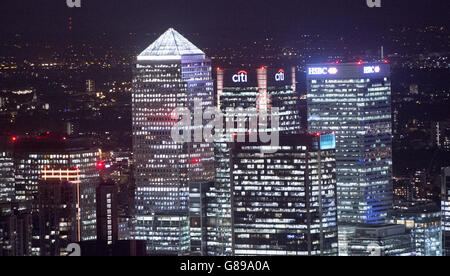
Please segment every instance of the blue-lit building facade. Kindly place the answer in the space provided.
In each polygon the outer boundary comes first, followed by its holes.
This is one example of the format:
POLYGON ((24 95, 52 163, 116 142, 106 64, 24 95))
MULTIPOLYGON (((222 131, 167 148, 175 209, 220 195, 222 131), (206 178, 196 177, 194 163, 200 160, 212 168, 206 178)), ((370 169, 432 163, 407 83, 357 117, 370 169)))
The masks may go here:
POLYGON ((339 223, 384 223, 387 213, 392 207, 393 190, 392 185, 392 143, 390 66, 386 63, 368 63, 358 62, 343 64, 312 64, 307 66, 307 83, 308 131, 312 133, 319 132, 332 132, 336 134, 337 186, 339 223))

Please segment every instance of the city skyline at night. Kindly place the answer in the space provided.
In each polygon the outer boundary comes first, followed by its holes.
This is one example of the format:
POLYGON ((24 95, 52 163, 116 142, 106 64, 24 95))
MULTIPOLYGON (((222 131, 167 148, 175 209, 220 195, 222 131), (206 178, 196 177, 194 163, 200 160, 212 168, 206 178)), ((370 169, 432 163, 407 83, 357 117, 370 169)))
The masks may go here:
MULTIPOLYGON (((275 271, 280 267, 273 256, 450 256, 450 80, 449 1, 367 1, 363 0, 321 1, 187 1, 82 1, 79 7, 62 0, 32 1, 21 0, 0 2, 0 206, 0 256, 132 256, 165 257, 176 271, 275 271), (370 2, 381 2, 381 7, 371 7, 370 2)), ((285 268, 293 265, 286 257, 281 259, 285 268)))

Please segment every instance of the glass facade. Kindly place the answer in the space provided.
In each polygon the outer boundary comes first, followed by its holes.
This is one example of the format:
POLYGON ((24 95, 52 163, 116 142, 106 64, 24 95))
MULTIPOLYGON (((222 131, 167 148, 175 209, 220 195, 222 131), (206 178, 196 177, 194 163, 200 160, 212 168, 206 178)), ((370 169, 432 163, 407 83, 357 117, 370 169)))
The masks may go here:
POLYGON ((403 206, 389 213, 389 223, 405 225, 408 231, 410 231, 413 241, 416 256, 442 256, 441 212, 437 206, 431 205, 419 205, 415 206, 411 205, 409 206, 403 206))
MULTIPOLYGON (((32 217, 31 212, 25 210, 23 211, 17 211, 11 212, 11 210, 7 211, 0 205, 4 212, 0 212, 0 256, 30 256, 31 248, 32 226, 32 217)), ((11 206, 9 203, 5 205, 11 206)))
POLYGON ((356 64, 315 64, 307 66, 307 74, 308 132, 313 133, 336 133, 337 182, 339 223, 381 223, 385 222, 388 210, 392 209, 392 143, 390 66, 384 63, 380 64, 354 63, 356 64))
MULTIPOLYGON (((299 102, 300 97, 296 88, 296 75, 295 68, 274 70, 266 67, 262 67, 257 69, 252 69, 246 70, 217 68, 217 82, 218 106, 226 116, 235 116, 232 114, 227 114, 227 109, 236 109, 241 108, 247 111, 251 108, 255 108, 258 111, 267 111, 271 112, 271 107, 278 107, 278 113, 274 115, 280 116, 279 133, 292 134, 300 133, 301 129, 301 122, 299 102), (233 80, 239 72, 245 72, 246 76, 245 81, 236 82, 233 80), (283 76, 281 80, 278 76, 283 76)), ((243 132, 244 130, 237 128, 233 132, 243 132)), ((243 115, 250 115, 248 113, 243 115)))
POLYGON ((357 225, 349 226, 348 224, 342 232, 346 234, 346 239, 344 240, 340 237, 339 249, 341 256, 415 256, 415 250, 411 235, 407 230, 405 225, 391 225, 375 224, 369 225, 357 225), (346 252, 343 254, 340 252, 346 252))
POLYGON ((216 175, 214 184, 206 194, 207 200, 206 213, 207 211, 207 254, 210 256, 230 256, 233 254, 232 247, 232 213, 231 190, 230 144, 225 141, 219 142, 219 141, 215 143, 215 169, 216 175))
POLYGON ((232 184, 234 254, 238 256, 277 255, 301 256, 316 255, 330 256, 338 253, 336 190, 335 149, 320 150, 320 136, 308 135, 282 135, 276 152, 271 154, 261 154, 261 144, 249 143, 236 143, 232 150, 232 170, 231 174, 232 184))
MULTIPOLYGON (((296 75, 295 68, 285 69, 269 69, 265 67, 254 69, 217 68, 217 95, 216 104, 224 114, 226 122, 235 121, 232 129, 227 129, 228 133, 242 134, 246 135, 248 131, 256 133, 257 129, 253 129, 249 122, 260 110, 272 114, 272 107, 278 107, 278 114, 273 114, 280 117, 279 129, 275 129, 281 134, 293 134, 300 133, 301 126, 300 121, 299 98, 296 88, 296 75), (227 112, 227 110, 237 111, 239 114, 227 112)), ((207 245, 208 255, 219 256, 229 256, 233 254, 233 240, 232 207, 231 160, 233 155, 231 150, 234 143, 230 143, 226 134, 221 141, 215 141, 215 169, 216 175, 215 184, 208 193, 207 216, 207 245)))
POLYGON ((0 205, 3 203, 10 203, 14 201, 15 197, 15 192, 14 171, 14 164, 13 155, 11 151, 4 151, 0 150, 0 205))
POLYGON ((33 238, 35 246, 39 246, 39 256, 67 256, 67 246, 72 243, 80 241, 80 225, 78 220, 79 216, 78 211, 79 202, 78 185, 80 184, 79 177, 77 177, 78 171, 74 170, 72 173, 74 177, 67 177, 68 169, 63 173, 58 173, 61 180, 53 177, 49 179, 39 181, 39 193, 36 202, 39 211, 37 224, 39 231, 39 235, 35 234, 33 238))
POLYGON ((450 256, 450 167, 442 168, 442 192, 441 194, 442 198, 441 202, 442 222, 442 235, 443 237, 442 244, 443 256, 450 256))
MULTIPOLYGON (((68 149, 64 151, 54 150, 49 149, 44 152, 38 152, 31 153, 27 150, 15 150, 15 170, 16 192, 16 200, 22 208, 28 208, 29 204, 34 204, 37 198, 38 186, 44 167, 50 168, 75 167, 80 170, 80 183, 81 231, 81 239, 84 241, 95 240, 97 236, 96 227, 96 204, 95 193, 100 180, 99 174, 96 166, 99 159, 99 150, 74 150, 68 149)), ((36 205, 33 205, 33 211, 39 211, 36 205)), ((40 252, 32 252, 38 255, 40 252)))
MULTIPOLYGON (((46 226, 40 227, 40 216, 46 211, 39 208, 46 208, 47 213, 55 209, 41 205, 39 201, 41 193, 38 188, 45 170, 58 170, 62 168, 72 170, 76 170, 79 177, 79 196, 77 216, 79 228, 77 240, 88 241, 97 239, 96 224, 96 205, 95 192, 100 179, 97 163, 100 158, 100 150, 91 148, 88 141, 81 139, 70 139, 49 133, 40 136, 14 137, 9 146, 9 151, 0 151, 0 212, 11 219, 22 219, 30 224, 20 226, 26 235, 22 237, 24 241, 19 250, 25 255, 39 256, 47 254, 42 251, 42 239, 41 232, 46 226)), ((15 227, 13 222, 11 227, 15 227)))
MULTIPOLYGON (((170 29, 138 56, 136 67, 134 71, 132 100, 133 110, 133 150, 134 154, 136 189, 135 204, 137 220, 135 230, 136 239, 147 240, 147 249, 150 254, 165 255, 178 255, 199 250, 205 246, 196 244, 190 234, 190 184, 208 183, 214 180, 214 147, 212 143, 200 142, 177 143, 172 138, 172 129, 181 117, 171 114, 177 108, 187 108, 193 115, 195 102, 200 100, 203 107, 213 106, 213 85, 210 60, 206 58, 205 54, 173 29, 170 29)), ((192 131, 205 125, 203 121, 197 122, 193 126, 183 131, 192 131)))

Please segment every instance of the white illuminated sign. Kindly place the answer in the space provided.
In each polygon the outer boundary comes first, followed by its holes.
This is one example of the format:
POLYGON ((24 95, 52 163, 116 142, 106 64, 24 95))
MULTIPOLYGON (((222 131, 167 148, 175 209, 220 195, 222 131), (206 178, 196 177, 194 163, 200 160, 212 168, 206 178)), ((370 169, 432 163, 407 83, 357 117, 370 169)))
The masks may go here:
POLYGON ((275 76, 275 80, 278 82, 286 80, 285 79, 285 71, 282 69, 281 68, 275 76))
POLYGON ((338 73, 338 69, 333 67, 334 68, 329 68, 328 71, 328 73, 333 75, 338 73))
POLYGON ((312 67, 314 68, 309 68, 308 73, 310 75, 327 75, 329 74, 334 75, 338 73, 338 69, 335 67, 327 68, 329 67, 312 67))
POLYGON ((66 3, 69 8, 81 8, 81 0, 66 0, 66 3))
POLYGON ((365 67, 364 68, 364 74, 370 74, 379 73, 381 70, 380 66, 367 66, 365 67))
POLYGON ((232 79, 234 83, 246 83, 248 80, 248 74, 247 72, 242 70, 243 71, 239 71, 237 74, 233 75, 232 79))

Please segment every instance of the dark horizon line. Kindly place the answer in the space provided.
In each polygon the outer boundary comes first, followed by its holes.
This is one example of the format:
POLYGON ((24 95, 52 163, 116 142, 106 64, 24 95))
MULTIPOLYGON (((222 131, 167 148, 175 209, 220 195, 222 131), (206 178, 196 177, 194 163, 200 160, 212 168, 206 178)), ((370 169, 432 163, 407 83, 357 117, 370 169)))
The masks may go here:
MULTIPOLYGON (((231 27, 227 28, 222 27, 210 28, 208 30, 186 31, 179 27, 168 26, 166 29, 158 27, 154 31, 146 30, 106 30, 108 31, 93 30, 86 32, 83 30, 77 30, 75 26, 72 30, 66 29, 55 32, 51 31, 44 33, 47 39, 60 39, 62 35, 72 35, 78 38, 90 38, 94 36, 128 36, 132 35, 155 36, 160 35, 169 28, 173 28, 183 34, 195 36, 220 36, 217 31, 221 31, 221 34, 228 35, 236 29, 231 27)), ((320 27, 297 27, 298 30, 280 31, 276 31, 269 29, 262 29, 257 32, 239 32, 238 36, 246 36, 241 38, 249 40, 262 36, 270 36, 270 38, 281 37, 294 36, 302 34, 307 35, 343 36, 353 35, 366 30, 370 27, 359 25, 354 25, 353 28, 342 28, 331 32, 320 27)), ((444 24, 433 24, 392 24, 380 27, 376 30, 372 29, 375 35, 380 36, 389 33, 390 29, 394 29, 398 30, 404 28, 412 30, 422 29, 428 27, 443 28, 448 31, 448 27, 444 24)), ((35 40, 37 38, 42 39, 43 33, 38 33, 28 30, 24 31, 1 31, 2 39, 20 36, 22 38, 26 37, 31 40, 35 40)))

